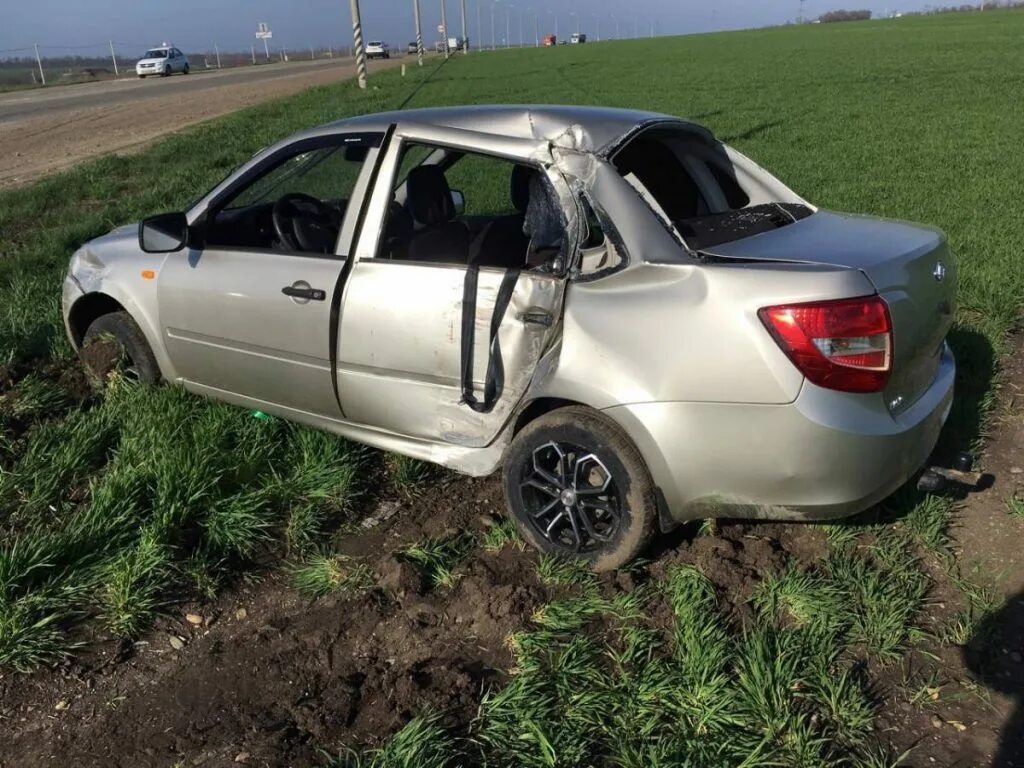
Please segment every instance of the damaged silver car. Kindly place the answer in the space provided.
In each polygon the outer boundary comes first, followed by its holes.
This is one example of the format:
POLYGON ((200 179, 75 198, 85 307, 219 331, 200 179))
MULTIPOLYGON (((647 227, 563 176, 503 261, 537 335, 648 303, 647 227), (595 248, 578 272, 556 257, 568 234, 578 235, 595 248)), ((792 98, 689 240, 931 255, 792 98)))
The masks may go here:
POLYGON ((156 216, 92 241, 74 255, 62 295, 67 331, 78 349, 104 336, 119 342, 129 376, 178 383, 196 393, 265 412, 480 477, 501 469, 509 510, 526 539, 543 551, 582 558, 600 570, 620 566, 638 554, 656 532, 689 520, 714 517, 820 520, 855 514, 890 494, 923 466, 952 404, 954 360, 945 341, 954 313, 956 268, 942 233, 930 227, 821 210, 697 124, 666 115, 611 109, 549 106, 483 106, 366 115, 302 132, 260 152, 185 212, 156 216))

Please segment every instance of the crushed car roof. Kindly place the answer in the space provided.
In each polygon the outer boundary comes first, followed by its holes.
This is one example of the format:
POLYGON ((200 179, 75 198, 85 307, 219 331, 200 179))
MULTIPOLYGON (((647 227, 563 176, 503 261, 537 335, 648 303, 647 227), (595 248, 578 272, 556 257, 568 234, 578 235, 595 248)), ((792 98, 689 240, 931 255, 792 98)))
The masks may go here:
POLYGON ((655 122, 671 122, 687 124, 699 129, 703 129, 680 118, 655 112, 601 107, 546 105, 482 105, 470 106, 417 109, 370 114, 329 123, 318 131, 356 128, 369 131, 384 131, 393 123, 411 122, 442 126, 513 138, 552 140, 570 131, 582 132, 584 140, 577 148, 600 151, 640 127, 655 122))

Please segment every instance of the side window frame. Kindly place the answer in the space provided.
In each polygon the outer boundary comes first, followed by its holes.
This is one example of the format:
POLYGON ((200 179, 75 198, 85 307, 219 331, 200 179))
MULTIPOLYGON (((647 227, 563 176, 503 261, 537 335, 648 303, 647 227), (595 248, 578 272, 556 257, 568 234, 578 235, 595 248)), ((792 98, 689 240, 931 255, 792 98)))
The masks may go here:
MULTIPOLYGON (((401 189, 404 194, 405 179, 398 178, 405 152, 419 146, 431 150, 419 165, 438 165, 444 172, 466 155, 475 155, 514 165, 523 165, 531 167, 543 174, 548 175, 548 169, 534 160, 514 158, 475 147, 457 146, 446 142, 414 137, 398 136, 390 142, 375 184, 376 189, 387 189, 389 198, 382 207, 379 200, 367 200, 368 207, 376 204, 376 210, 367 209, 366 216, 376 230, 369 242, 370 235, 365 226, 358 242, 352 245, 358 261, 442 268, 467 268, 466 264, 427 262, 381 258, 381 240, 387 228, 390 211, 390 196, 395 194, 401 189), (437 156, 440 152, 448 153, 443 156, 437 156)), ((574 243, 579 238, 566 229, 566 238, 574 243)), ((481 269, 503 271, 496 267, 481 266, 481 269)))
POLYGON ((384 143, 385 133, 346 133, 300 139, 266 155, 219 191, 209 201, 192 227, 205 231, 199 249, 214 248, 220 250, 239 252, 269 253, 281 256, 329 259, 345 261, 354 249, 353 235, 354 225, 348 225, 349 220, 356 221, 364 216, 363 208, 368 202, 374 188, 369 183, 379 162, 379 153, 384 143), (369 150, 363 162, 346 209, 332 253, 319 253, 247 246, 211 245, 206 244, 205 230, 211 220, 218 214, 240 193, 297 155, 326 148, 361 145, 369 150))

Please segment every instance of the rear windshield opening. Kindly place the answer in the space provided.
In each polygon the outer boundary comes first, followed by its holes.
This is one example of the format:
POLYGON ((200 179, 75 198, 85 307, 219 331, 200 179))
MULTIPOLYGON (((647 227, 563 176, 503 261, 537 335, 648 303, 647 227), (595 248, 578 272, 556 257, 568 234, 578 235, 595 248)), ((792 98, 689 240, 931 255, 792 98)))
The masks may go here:
POLYGON ((645 131, 619 151, 613 159, 616 168, 656 212, 674 227, 690 248, 697 251, 782 227, 809 216, 813 211, 802 204, 759 200, 753 201, 738 179, 731 161, 721 145, 711 144, 701 136, 676 129, 645 131))

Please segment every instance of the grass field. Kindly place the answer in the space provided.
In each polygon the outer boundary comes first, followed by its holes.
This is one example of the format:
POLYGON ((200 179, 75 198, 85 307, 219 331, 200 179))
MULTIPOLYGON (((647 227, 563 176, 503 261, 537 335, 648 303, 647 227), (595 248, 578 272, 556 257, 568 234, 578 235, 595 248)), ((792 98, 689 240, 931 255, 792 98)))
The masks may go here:
MULTIPOLYGON (((1018 70, 1024 12, 994 12, 479 54, 402 79, 396 71, 374 76, 375 88, 363 94, 347 84, 314 90, 188 130, 138 155, 105 158, 0 197, 0 559, 0 665, 26 671, 71 653, 84 628, 133 638, 181 594, 213 594, 256 561, 281 560, 310 594, 365 586, 366 573, 348 571, 327 548, 370 478, 390 477, 400 486, 424 481, 418 468, 328 437, 201 401, 171 389, 144 391, 123 382, 109 391, 72 397, 61 384, 72 356, 60 323, 59 286, 68 257, 83 241, 146 215, 183 206, 262 146, 295 130, 344 116, 391 108, 468 103, 543 102, 617 105, 687 115, 706 125, 822 207, 922 221, 944 228, 961 262, 961 295, 952 343, 960 363, 957 402, 943 442, 960 447, 980 437, 998 360, 1024 300, 1024 271, 1018 267, 1024 220, 1013 201, 1024 171, 1019 143, 1024 117, 1018 70)), ((878 706, 860 663, 891 664, 919 641, 941 642, 946 629, 929 620, 927 597, 937 578, 925 560, 962 584, 947 538, 951 504, 902 491, 862 527, 829 527, 830 553, 820 562, 793 561, 779 573, 765 573, 742 626, 728 618, 712 582, 694 568, 679 568, 614 602, 594 588, 586 574, 541 561, 542 577, 572 583, 575 597, 543 608, 511 641, 517 664, 510 684, 487 695, 469 734, 451 733, 429 717, 415 720, 380 753, 340 756, 339 765, 446 765, 466 754, 483 754, 496 764, 575 766, 585 760, 618 765, 891 765, 895 759, 871 728, 878 706), (668 604, 672 618, 664 627, 650 622, 651 605, 668 604)), ((428 542, 405 556, 426 567, 440 587, 472 552, 490 541, 428 542)), ((982 598, 965 601, 963 635, 992 607, 982 598)))

